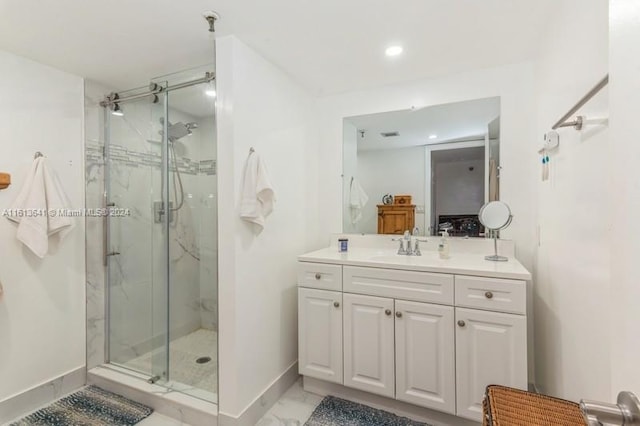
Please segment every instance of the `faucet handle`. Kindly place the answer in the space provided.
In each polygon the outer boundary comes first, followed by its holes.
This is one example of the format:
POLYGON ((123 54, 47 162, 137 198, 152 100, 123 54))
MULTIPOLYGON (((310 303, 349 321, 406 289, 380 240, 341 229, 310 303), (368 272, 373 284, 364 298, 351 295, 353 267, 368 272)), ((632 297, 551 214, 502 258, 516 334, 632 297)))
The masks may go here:
POLYGON ((419 243, 422 242, 427 242, 429 241, 425 239, 423 240, 419 239, 415 239, 415 243, 413 253, 413 255, 417 256, 421 256, 421 252, 419 247, 419 243))
POLYGON ((407 250, 405 250, 404 243, 404 239, 402 238, 392 238, 392 241, 399 241, 399 247, 397 253, 399 255, 405 255, 407 254, 407 250))
POLYGON ((416 226, 415 226, 412 231, 412 236, 418 236, 419 234, 419 228, 416 226))
POLYGON ((417 256, 421 256, 421 252, 419 247, 419 243, 422 242, 428 242, 428 240, 426 239, 417 239, 416 237, 415 242, 413 254, 417 256))

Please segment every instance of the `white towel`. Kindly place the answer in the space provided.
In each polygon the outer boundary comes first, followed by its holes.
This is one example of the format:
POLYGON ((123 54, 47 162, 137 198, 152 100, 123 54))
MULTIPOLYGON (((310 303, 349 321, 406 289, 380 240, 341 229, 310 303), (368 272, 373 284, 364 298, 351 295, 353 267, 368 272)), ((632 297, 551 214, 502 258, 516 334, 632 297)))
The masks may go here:
POLYGON ((276 199, 274 190, 271 184, 265 165, 260 156, 256 152, 251 152, 247 160, 245 166, 240 207, 240 217, 244 220, 255 224, 259 227, 259 231, 263 230, 265 223, 265 219, 273 210, 276 199))
POLYGON ((74 226, 72 219, 59 214, 61 210, 69 209, 69 202, 58 177, 53 170, 50 170, 44 157, 38 157, 33 163, 23 187, 12 205, 11 210, 33 213, 28 215, 8 215, 8 219, 18 223, 17 238, 37 256, 43 258, 47 254, 49 246, 49 237, 56 236, 61 242, 74 226), (56 212, 55 216, 46 213, 52 210, 56 212))
POLYGON ((349 201, 351 212, 351 220, 352 224, 356 224, 358 222, 362 219, 362 211, 369 199, 366 193, 356 178, 352 178, 350 189, 349 201))

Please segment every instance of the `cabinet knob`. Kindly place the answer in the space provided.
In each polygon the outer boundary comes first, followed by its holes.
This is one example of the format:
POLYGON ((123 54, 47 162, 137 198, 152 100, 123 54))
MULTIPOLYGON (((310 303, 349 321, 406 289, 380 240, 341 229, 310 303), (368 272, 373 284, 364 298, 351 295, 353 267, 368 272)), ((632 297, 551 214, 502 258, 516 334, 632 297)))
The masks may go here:
POLYGON ((315 279, 318 280, 322 279, 321 278, 321 274, 320 273, 316 273, 315 275, 315 279))
POLYGON ((386 315, 389 316, 393 313, 391 311, 390 309, 386 309, 385 312, 386 315))
POLYGON ((402 312, 398 311, 399 312, 395 312, 397 313, 395 314, 397 318, 402 318, 402 312))
POLYGON ((463 327, 466 325, 465 321, 461 320, 458 320, 457 322, 458 326, 463 327))
POLYGON ((492 299, 493 297, 493 293, 491 291, 487 291, 486 293, 485 291, 485 297, 488 299, 492 299))
POLYGON ((333 305, 336 309, 337 308, 340 306, 340 303, 336 301, 333 303, 333 305))

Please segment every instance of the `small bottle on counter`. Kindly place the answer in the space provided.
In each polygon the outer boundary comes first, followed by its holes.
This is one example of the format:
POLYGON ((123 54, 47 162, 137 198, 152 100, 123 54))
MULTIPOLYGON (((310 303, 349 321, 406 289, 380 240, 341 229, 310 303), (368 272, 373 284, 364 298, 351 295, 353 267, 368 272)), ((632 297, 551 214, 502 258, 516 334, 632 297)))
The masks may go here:
POLYGON ((348 252, 348 239, 346 238, 339 238, 338 241, 339 252, 341 253, 345 253, 348 252))
POLYGON ((442 236, 438 246, 438 251, 440 259, 447 259, 450 257, 449 252, 449 241, 448 239, 449 235, 447 230, 445 230, 441 232, 442 236))

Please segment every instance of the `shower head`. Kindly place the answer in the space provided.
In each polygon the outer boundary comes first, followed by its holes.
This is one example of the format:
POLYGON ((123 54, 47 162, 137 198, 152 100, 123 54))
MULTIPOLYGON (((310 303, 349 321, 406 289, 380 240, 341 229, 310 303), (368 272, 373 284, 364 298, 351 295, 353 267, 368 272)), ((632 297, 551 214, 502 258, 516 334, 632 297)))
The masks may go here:
MULTIPOLYGON (((173 123, 169 122, 168 131, 168 140, 173 143, 182 138, 193 134, 192 129, 198 129, 198 122, 191 122, 185 123, 181 122, 173 123)), ((164 117, 160 117, 159 122, 164 125, 164 117)), ((163 129, 158 132, 161 135, 163 135, 163 129)))
POLYGON ((168 137, 171 142, 174 142, 190 134, 190 130, 183 122, 179 122, 173 124, 169 126, 168 131, 168 137))

